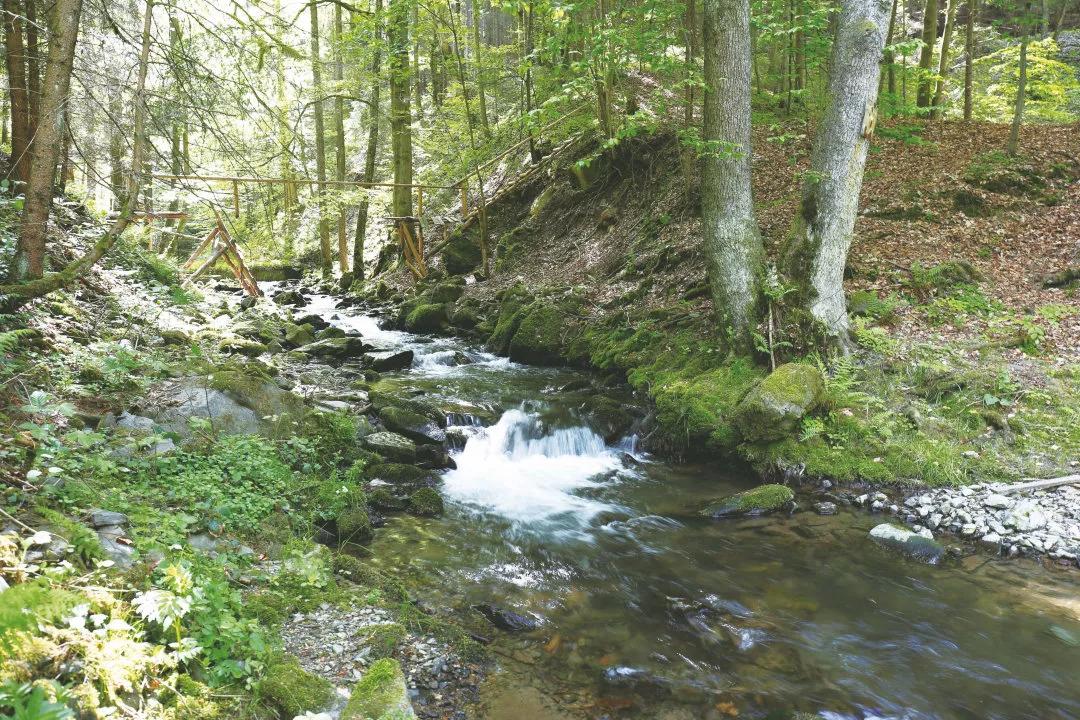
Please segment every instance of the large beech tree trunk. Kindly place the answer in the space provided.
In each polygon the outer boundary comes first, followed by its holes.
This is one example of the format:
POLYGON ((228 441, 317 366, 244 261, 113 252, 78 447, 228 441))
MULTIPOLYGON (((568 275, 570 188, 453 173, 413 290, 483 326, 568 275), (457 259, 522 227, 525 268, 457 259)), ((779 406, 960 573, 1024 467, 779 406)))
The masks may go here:
POLYGON ((56 171, 65 143, 65 112, 69 98, 70 82, 83 0, 57 0, 50 16, 50 37, 43 91, 39 109, 39 121, 35 139, 30 148, 30 170, 20 231, 10 279, 16 282, 42 278, 44 271, 47 227, 52 204, 56 171))
MULTIPOLYGON (((368 183, 374 182, 378 146, 380 115, 381 63, 382 34, 381 30, 382 0, 375 0, 375 13, 376 25, 371 70, 371 91, 369 101, 369 124, 363 176, 363 182, 368 183)), ((359 205, 353 250, 353 271, 355 280, 363 280, 365 276, 364 263, 364 252, 368 218, 370 188, 366 188, 359 205)))
POLYGON ((729 348, 748 353, 753 347, 753 332, 758 320, 760 305, 760 284, 763 270, 764 252, 754 213, 751 189, 751 57, 748 0, 704 0, 703 13, 705 93, 704 100, 704 134, 706 141, 719 141, 718 151, 707 156, 702 177, 704 244, 713 299, 722 332, 729 348))
POLYGON ((824 114, 817 131, 811 159, 811 169, 804 182, 800 212, 783 257, 783 267, 788 280, 796 285, 795 299, 811 316, 829 344, 844 346, 847 341, 848 322, 843 284, 843 274, 853 234, 865 163, 875 120, 880 67, 886 31, 889 0, 844 0, 838 19, 824 114))

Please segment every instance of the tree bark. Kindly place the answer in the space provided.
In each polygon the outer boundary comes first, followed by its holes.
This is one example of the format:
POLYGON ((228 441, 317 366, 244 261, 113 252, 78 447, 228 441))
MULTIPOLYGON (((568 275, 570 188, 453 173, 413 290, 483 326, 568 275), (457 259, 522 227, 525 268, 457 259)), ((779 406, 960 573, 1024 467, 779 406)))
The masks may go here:
POLYGON ((923 45, 921 49, 919 63, 919 77, 917 95, 917 107, 926 108, 930 107, 932 89, 933 85, 931 75, 934 51, 936 45, 939 7, 938 0, 926 0, 924 15, 924 28, 922 36, 923 45))
POLYGON ((930 117, 934 120, 943 116, 943 106, 945 98, 946 81, 949 70, 949 54, 959 0, 948 0, 945 24, 941 46, 936 87, 931 109, 930 117))
POLYGON ((964 120, 971 120, 973 109, 973 72, 974 56, 976 51, 974 26, 977 14, 977 0, 967 0, 967 13, 965 39, 965 64, 964 87, 964 105, 963 116, 964 120))
POLYGON ((402 217, 412 216, 412 190, 410 186, 413 181, 410 93, 409 30, 409 0, 389 0, 388 36, 390 68, 391 132, 394 179, 392 210, 393 216, 402 217))
POLYGON ((751 186, 751 61, 748 0, 704 0, 703 13, 705 93, 704 100, 704 140, 718 141, 720 148, 706 157, 702 179, 702 199, 705 252, 713 301, 725 345, 734 351, 748 353, 753 351, 753 333, 759 319, 761 304, 760 286, 764 265, 764 250, 754 214, 751 186))
POLYGON ((480 122, 485 138, 491 138, 491 131, 488 118, 487 105, 487 95, 485 77, 482 66, 481 57, 480 12, 477 0, 470 0, 472 23, 471 33, 475 79, 477 87, 478 103, 478 110, 480 117, 480 122))
POLYGON ((684 128, 689 129, 693 124, 693 120, 695 101, 694 77, 696 73, 696 64, 697 52, 696 41, 697 29, 696 6, 697 0, 687 0, 685 16, 685 59, 687 84, 684 111, 684 128))
POLYGON ((826 109, 818 129, 811 158, 811 169, 804 182, 802 202, 794 230, 783 255, 783 265, 787 279, 796 286, 795 300, 812 318, 828 344, 846 347, 848 327, 843 281, 844 270, 853 235, 865 163, 876 116, 876 98, 890 0, 844 0, 839 16, 827 92, 826 109))
POLYGON ((1022 124, 1026 98, 1027 70, 1027 53, 1029 41, 1028 16, 1030 9, 1030 2, 1025 4, 1023 21, 1024 25, 1019 57, 1019 75, 1012 122, 1007 145, 1007 153, 1011 156, 1017 156, 1018 150, 1020 129, 1022 124))
MULTIPOLYGON (((22 14, 16 0, 3 0, 5 39, 5 56, 9 90, 11 121, 11 163, 8 178, 9 182, 26 183, 28 179, 30 159, 28 154, 30 134, 29 115, 29 103, 24 56, 22 14)), ((17 194, 13 187, 12 194, 17 194)))
MULTIPOLYGON (((369 123, 363 177, 365 183, 374 182, 378 146, 380 115, 381 63, 382 34, 381 30, 382 0, 375 0, 375 36, 373 40, 374 47, 371 66, 371 91, 369 101, 369 123)), ((353 271, 355 280, 365 279, 364 254, 370 200, 368 187, 361 199, 358 210, 353 250, 353 271)))
POLYGON ((899 0, 892 0, 892 5, 886 40, 886 49, 884 53, 884 61, 886 65, 887 85, 887 90, 890 96, 895 96, 896 92, 895 71, 895 57, 893 51, 889 48, 893 43, 899 0))
MULTIPOLYGON (((346 180, 346 155, 344 121, 345 113, 342 83, 344 68, 341 50, 342 8, 340 4, 335 4, 334 8, 332 48, 333 52, 333 77, 335 84, 334 113, 333 117, 335 140, 335 179, 340 182, 346 180)), ((345 274, 349 268, 349 246, 347 234, 347 219, 344 207, 338 209, 337 223, 338 258, 340 271, 345 274)))
POLYGON ((38 34, 37 0, 25 0, 26 24, 26 78, 28 95, 29 115, 29 142, 32 147, 41 112, 41 73, 38 34))
POLYGON ((325 139, 323 107, 319 34, 319 25, 317 0, 310 0, 309 6, 310 18, 310 39, 314 100, 313 106, 314 114, 315 146, 319 218, 318 225, 323 277, 328 279, 333 273, 333 253, 331 248, 326 205, 326 182, 325 139))
POLYGON ((146 82, 149 60, 151 37, 153 0, 147 0, 145 10, 134 107, 134 130, 131 171, 125 192, 125 203, 118 218, 106 232, 87 253, 58 272, 25 283, 0 285, 0 312, 12 312, 32 300, 64 287, 83 275, 110 250, 130 222, 138 194, 145 142, 146 82))
POLYGON ((70 83, 83 0, 56 0, 50 20, 50 37, 43 94, 41 100, 37 136, 30 149, 30 173, 17 247, 9 280, 15 282, 39 279, 43 277, 47 230, 53 197, 56 172, 65 141, 65 112, 69 98, 70 83))

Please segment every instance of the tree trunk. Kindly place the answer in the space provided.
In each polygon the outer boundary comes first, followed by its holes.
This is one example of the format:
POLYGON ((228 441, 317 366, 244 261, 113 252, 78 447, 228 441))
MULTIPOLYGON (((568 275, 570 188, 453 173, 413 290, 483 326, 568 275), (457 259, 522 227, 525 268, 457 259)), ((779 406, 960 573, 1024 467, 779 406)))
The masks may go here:
POLYGON ((41 112, 41 71, 38 35, 37 0, 25 0, 26 24, 26 77, 28 94, 29 114, 29 142, 32 148, 41 112))
POLYGON ((704 140, 719 141, 720 149, 706 157, 702 179, 702 200, 705 252, 713 300, 725 345, 736 352, 750 353, 753 348, 753 333, 759 319, 761 278, 763 273, 764 251, 754 213, 751 188, 751 66, 748 0, 704 0, 703 12, 705 92, 704 103, 704 140))
POLYGON ((967 0, 967 13, 965 39, 965 64, 964 87, 964 103, 963 118, 967 121, 971 120, 973 108, 973 72, 974 56, 976 51, 974 26, 977 14, 977 0, 967 0))
POLYGON ((413 181, 410 95, 409 30, 409 0, 389 0, 388 39, 390 67, 391 132, 394 179, 392 214, 398 217, 412 216, 412 190, 410 186, 413 181))
POLYGON ((35 280, 18 284, 0 285, 0 312, 12 312, 30 301, 66 286, 85 273, 110 250, 129 223, 138 194, 140 176, 139 171, 142 165, 145 142, 146 95, 145 90, 150 50, 153 0, 147 0, 144 19, 134 107, 134 131, 132 157, 132 169, 125 192, 126 200, 119 217, 87 253, 60 271, 35 280))
MULTIPOLYGON (((371 91, 369 101, 369 122, 363 179, 366 184, 374 181, 378 146, 380 115, 381 59, 382 35, 381 28, 382 0, 375 0, 375 16, 376 28, 373 43, 374 48, 371 67, 371 91)), ((353 271, 355 280, 363 280, 365 276, 364 259, 364 251, 369 209, 369 196, 370 188, 366 188, 359 205, 353 250, 353 271)))
POLYGON ((481 55, 480 14, 477 0, 470 0, 472 19, 472 31, 473 59, 478 99, 478 107, 482 130, 486 139, 492 137, 488 119, 485 75, 482 68, 481 55))
MULTIPOLYGON (((12 183, 16 182, 25 184, 28 180, 30 160, 28 152, 30 135, 29 114, 29 102, 24 58, 25 52, 23 45, 23 20, 17 0, 3 0, 6 58, 11 114, 11 162, 8 179, 12 183)), ((16 189, 12 187, 12 194, 18 194, 16 189)))
MULTIPOLYGON (((298 196, 292 162, 292 152, 294 137, 289 120, 290 105, 286 91, 285 52, 280 48, 274 48, 274 74, 277 123, 277 134, 280 174, 284 181, 282 191, 283 221, 282 234, 283 240, 282 247, 287 261, 293 260, 295 245, 295 217, 298 210, 298 196)), ((275 0, 274 7, 275 17, 281 17, 281 0, 275 0)))
POLYGON ((310 46, 312 67, 313 89, 315 99, 313 104, 314 114, 315 146, 319 218, 318 225, 323 277, 328 279, 333 273, 333 253, 331 247, 326 204, 326 182, 325 141, 323 103, 323 88, 321 80, 321 65, 319 35, 319 25, 317 0, 310 0, 309 6, 310 18, 310 46))
POLYGON ((843 281, 844 269, 853 234, 867 153, 875 122, 877 89, 890 0, 844 0, 839 16, 827 92, 826 109, 818 128, 811 159, 811 170, 804 183, 800 213, 783 257, 784 269, 788 279, 796 288, 795 301, 811 315, 828 344, 846 346, 848 327, 843 281))
POLYGON ((949 0, 946 15, 945 26, 941 45, 936 88, 931 109, 930 117, 935 120, 943 115, 943 108, 945 97, 946 80, 949 70, 949 55, 957 8, 960 0, 949 0))
POLYGON ((1067 11, 1070 4, 1070 0, 1062 0, 1061 8, 1053 30, 1052 39, 1056 42, 1058 41, 1060 32, 1062 28, 1067 11))
POLYGON ((886 48, 884 56, 884 61, 886 65, 887 83, 887 90, 890 96, 895 97, 896 91, 895 64, 895 57, 894 52, 889 48, 893 43, 899 0, 893 0, 891 9, 890 18, 886 40, 886 48))
POLYGON ((37 136, 30 149, 30 172, 16 253, 12 265, 10 281, 15 282, 39 279, 43 277, 47 229, 54 191, 56 171, 65 141, 65 111, 69 98, 69 89, 83 0, 56 0, 50 20, 50 36, 43 95, 41 99, 37 136))
POLYGON ((1027 53, 1029 41, 1028 19, 1027 15, 1030 9, 1030 1, 1025 5, 1024 16, 1024 28, 1021 42, 1019 60, 1019 75, 1013 117, 1007 145, 1007 154, 1014 157, 1018 154, 1019 136, 1024 112, 1026 97, 1027 71, 1027 53))
MULTIPOLYGON (((345 110, 342 85, 344 68, 341 52, 342 6, 335 3, 333 23, 333 78, 335 82, 334 114, 335 152, 335 179, 340 182, 346 180, 346 155, 344 121, 345 110)), ((349 245, 347 236, 346 215, 344 207, 338 209, 337 218, 337 234, 339 267, 342 274, 349 271, 349 245)))
POLYGON ((931 77, 934 51, 937 37, 938 13, 939 9, 938 0, 926 0, 924 15, 924 28, 922 37, 923 45, 921 49, 919 63, 919 76, 917 96, 917 107, 926 109, 930 106, 933 83, 931 77))
POLYGON ((685 60, 687 85, 684 112, 684 128, 689 129, 693 124, 693 120, 695 101, 695 88, 693 83, 696 72, 696 39, 697 29, 696 6, 697 0, 687 0, 685 19, 685 60))
POLYGON ((110 94, 108 106, 108 116, 111 124, 110 131, 109 151, 110 167, 110 189, 116 206, 120 207, 126 204, 126 192, 127 184, 125 180, 123 163, 125 146, 124 135, 120 123, 123 110, 122 86, 118 83, 110 89, 110 94))
POLYGON ((423 109, 422 104, 424 85, 420 65, 419 20, 418 3, 414 2, 411 9, 412 45, 412 85, 414 110, 416 118, 423 124, 423 109))

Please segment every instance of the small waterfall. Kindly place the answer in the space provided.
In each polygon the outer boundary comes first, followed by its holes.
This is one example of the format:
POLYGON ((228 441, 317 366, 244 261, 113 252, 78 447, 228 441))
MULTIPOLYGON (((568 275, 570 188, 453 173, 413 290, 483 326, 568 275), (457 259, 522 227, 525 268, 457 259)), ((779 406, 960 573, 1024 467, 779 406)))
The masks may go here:
POLYGON ((579 495, 579 491, 598 486, 603 475, 620 467, 619 459, 590 428, 580 427, 547 430, 537 416, 514 409, 505 412, 497 423, 469 440, 464 450, 456 456, 457 468, 444 475, 446 493, 455 500, 502 516, 516 522, 542 525, 549 532, 553 524, 565 528, 583 528, 594 515, 614 507, 601 501, 579 495))

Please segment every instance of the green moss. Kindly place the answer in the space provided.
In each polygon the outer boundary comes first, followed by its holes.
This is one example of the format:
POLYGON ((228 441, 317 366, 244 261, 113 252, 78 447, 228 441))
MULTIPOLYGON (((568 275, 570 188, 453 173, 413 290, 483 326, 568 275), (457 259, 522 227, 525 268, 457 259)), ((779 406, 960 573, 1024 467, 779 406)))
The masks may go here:
POLYGON ((524 316, 523 309, 532 302, 532 295, 524 285, 518 284, 506 289, 502 297, 499 310, 492 333, 487 342, 488 346, 495 352, 503 354, 508 353, 511 341, 518 329, 524 316))
POLYGON ((415 717, 408 699, 405 677, 399 664, 395 659, 385 658, 372 664, 361 679, 353 688, 349 700, 341 714, 341 720, 396 720, 415 717))
POLYGON ((443 499, 439 492, 433 488, 424 487, 417 490, 410 495, 409 500, 409 511, 413 514, 426 517, 431 517, 442 516, 444 509, 444 504, 443 499))
POLYGON ((412 465, 401 463, 390 463, 384 462, 372 466, 367 475, 373 479, 378 479, 391 484, 410 484, 419 482, 428 478, 432 474, 428 470, 412 465))
POLYGON ((452 303, 458 300, 464 293, 465 287, 463 283, 459 281, 444 281, 426 291, 424 295, 429 303, 440 304, 452 303))
POLYGON ((256 357, 269 351, 268 345, 256 341, 237 337, 235 338, 226 338, 220 341, 218 348, 219 352, 230 354, 235 353, 250 357, 256 357))
POLYGON ((405 321, 406 328, 415 332, 436 332, 446 327, 448 320, 447 304, 423 304, 418 306, 409 313, 405 321))
POLYGON ((378 510, 385 511, 397 511, 404 510, 408 504, 406 499, 397 496, 386 487, 378 487, 368 492, 368 502, 370 506, 378 510))
POLYGON ((318 711, 328 706, 333 698, 333 687, 329 681, 305 671, 295 657, 284 655, 269 663, 258 687, 258 694, 265 701, 282 712, 284 717, 291 718, 309 711, 318 711))
POLYGON ((561 363, 562 358, 562 350, 568 331, 572 330, 574 323, 569 323, 566 315, 553 305, 546 301, 538 301, 522 312, 517 329, 513 334, 508 349, 511 360, 533 364, 549 365, 561 363))
POLYGON ((378 660, 392 656, 406 639, 408 634, 404 626, 398 623, 384 623, 362 627, 357 633, 366 647, 371 647, 369 657, 374 660, 378 660))
POLYGON ((403 584, 395 577, 388 575, 365 563, 355 556, 344 553, 336 553, 333 557, 333 567, 335 572, 357 584, 379 592, 388 602, 403 603, 409 601, 409 595, 403 584))
POLYGON ((350 508, 342 512, 337 519, 337 528, 339 540, 344 543, 361 543, 370 540, 373 536, 373 528, 370 517, 366 509, 362 508, 350 508))
POLYGON ((794 493, 789 487, 777 484, 765 484, 749 490, 726 497, 717 502, 710 503, 701 513, 708 517, 718 518, 765 515, 776 512, 786 507, 794 498, 794 493))
POLYGON ((661 374, 651 388, 656 406, 659 429, 667 440, 666 444, 674 448, 685 448, 693 454, 723 453, 732 451, 741 439, 733 421, 736 406, 761 376, 761 371, 745 358, 734 358, 722 366, 690 377, 678 372, 661 374))
POLYGON ((16 584, 3 592, 0 604, 0 652, 12 649, 6 646, 14 633, 36 631, 39 623, 48 624, 58 623, 81 600, 78 596, 62 589, 50 587, 44 580, 16 584))
POLYGON ((798 431, 803 417, 819 408, 824 400, 825 386, 820 370, 813 365, 798 363, 789 363, 780 366, 746 394, 735 410, 735 424, 743 438, 751 442, 757 442, 781 439, 798 431))

